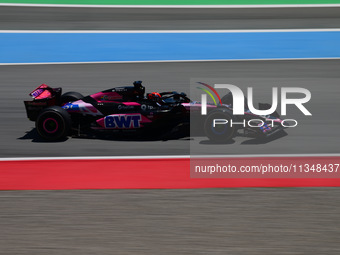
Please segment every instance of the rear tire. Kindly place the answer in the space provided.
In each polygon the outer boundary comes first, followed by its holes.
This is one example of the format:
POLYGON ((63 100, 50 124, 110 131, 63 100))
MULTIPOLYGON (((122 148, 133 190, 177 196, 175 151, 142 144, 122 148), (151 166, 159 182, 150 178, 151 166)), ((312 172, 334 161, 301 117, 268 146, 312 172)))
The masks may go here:
POLYGON ((204 125, 204 130, 205 134, 212 142, 217 143, 225 143, 232 139, 236 131, 236 130, 235 126, 231 127, 231 124, 232 116, 228 111, 222 110, 218 110, 211 112, 206 119, 204 125), (214 125, 214 119, 220 119, 219 123, 228 122, 225 124, 216 124, 215 122, 215 128, 214 125))
POLYGON ((36 120, 36 128, 39 134, 43 139, 51 141, 59 140, 66 137, 69 133, 71 128, 71 118, 67 111, 57 106, 53 106, 43 109, 36 120))
POLYGON ((77 92, 69 92, 65 93, 61 96, 60 101, 62 106, 66 104, 67 103, 76 101, 83 98, 84 96, 81 94, 77 92))

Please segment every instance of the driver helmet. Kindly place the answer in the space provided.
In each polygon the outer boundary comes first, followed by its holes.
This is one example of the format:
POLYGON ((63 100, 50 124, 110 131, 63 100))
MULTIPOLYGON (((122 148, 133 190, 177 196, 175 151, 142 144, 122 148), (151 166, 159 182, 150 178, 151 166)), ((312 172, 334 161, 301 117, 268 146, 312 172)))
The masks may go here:
POLYGON ((161 97, 160 93, 156 92, 153 92, 148 94, 148 99, 152 100, 156 100, 161 99, 161 97))

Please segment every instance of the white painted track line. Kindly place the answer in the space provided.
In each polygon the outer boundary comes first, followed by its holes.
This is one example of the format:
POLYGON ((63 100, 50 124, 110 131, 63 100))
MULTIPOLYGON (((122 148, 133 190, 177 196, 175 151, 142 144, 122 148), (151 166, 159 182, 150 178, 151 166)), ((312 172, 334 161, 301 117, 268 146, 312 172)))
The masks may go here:
POLYGON ((0 161, 18 161, 51 160, 128 160, 151 159, 179 159, 202 158, 257 158, 276 157, 280 157, 284 158, 291 157, 340 157, 340 153, 330 153, 328 154, 258 154, 236 155, 185 155, 163 156, 93 156, 85 157, 87 156, 77 157, 36 157, 0 158, 0 161))
POLYGON ((320 57, 321 58, 284 58, 262 59, 225 59, 193 60, 168 60, 134 61, 105 61, 83 62, 50 62, 28 63, 0 63, 0 66, 7 66, 30 65, 62 65, 83 64, 117 64, 150 63, 184 63, 189 62, 187 63, 196 62, 232 62, 255 61, 297 61, 302 60, 300 61, 313 60, 339 60, 340 58, 340 57, 328 57, 324 58, 320 57))
POLYGON ((164 33, 168 34, 175 33, 186 33, 184 34, 191 33, 195 34, 198 33, 272 33, 305 32, 340 32, 340 28, 321 28, 319 29, 238 29, 232 30, 234 29, 224 30, 0 30, 0 33, 33 33, 46 34, 62 33, 77 34, 77 33, 84 34, 82 33, 89 34, 100 34, 104 33, 109 34, 124 34, 137 33, 144 34, 148 33, 153 34, 164 33))

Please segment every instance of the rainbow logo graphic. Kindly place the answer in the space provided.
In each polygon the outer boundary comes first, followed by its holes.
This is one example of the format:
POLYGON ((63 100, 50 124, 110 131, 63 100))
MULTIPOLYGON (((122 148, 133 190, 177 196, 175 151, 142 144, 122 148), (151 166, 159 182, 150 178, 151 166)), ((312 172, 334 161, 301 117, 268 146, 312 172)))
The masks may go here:
POLYGON ((222 105, 222 102, 220 97, 216 90, 211 86, 205 83, 201 82, 197 82, 197 83, 202 85, 208 88, 208 89, 204 89, 206 88, 196 87, 199 89, 207 93, 212 99, 215 105, 217 106, 217 103, 212 93, 208 90, 209 88, 217 97, 220 105, 222 105))

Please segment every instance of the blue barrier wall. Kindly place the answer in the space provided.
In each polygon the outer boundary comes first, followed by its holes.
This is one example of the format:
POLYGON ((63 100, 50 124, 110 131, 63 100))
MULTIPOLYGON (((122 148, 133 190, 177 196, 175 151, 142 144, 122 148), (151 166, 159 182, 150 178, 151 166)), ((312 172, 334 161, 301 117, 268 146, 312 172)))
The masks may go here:
POLYGON ((340 32, 334 31, 332 32, 277 32, 235 33, 231 32, 221 33, 0 33, 0 63, 24 63, 57 62, 138 61, 175 60, 212 60, 253 59, 312 58, 335 58, 340 57, 340 32))

